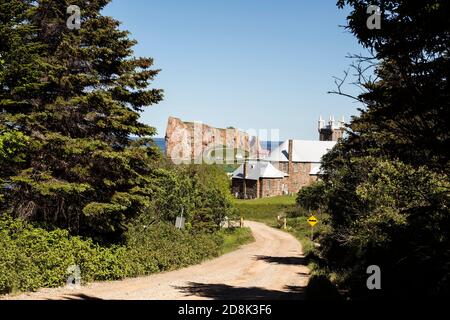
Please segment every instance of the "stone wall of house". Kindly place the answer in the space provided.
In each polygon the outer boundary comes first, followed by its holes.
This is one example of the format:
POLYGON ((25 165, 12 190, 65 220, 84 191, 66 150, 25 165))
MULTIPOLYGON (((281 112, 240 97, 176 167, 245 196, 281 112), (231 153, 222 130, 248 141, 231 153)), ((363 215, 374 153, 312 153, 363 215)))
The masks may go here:
POLYGON ((316 176, 310 176, 311 167, 311 163, 295 162, 290 163, 286 162, 281 162, 277 163, 272 163, 275 167, 281 171, 289 174, 289 176, 285 178, 285 183, 287 184, 289 193, 297 193, 302 187, 310 185, 313 182, 317 180, 316 176))
MULTIPOLYGON (((246 180, 246 187, 247 199, 259 198, 277 196, 293 193, 297 193, 302 187, 307 186, 317 180, 317 176, 313 176, 309 175, 311 167, 311 163, 294 163, 293 172, 289 177, 281 178, 262 178, 258 181, 254 180, 246 180)), ((232 179, 232 195, 238 198, 244 198, 243 179, 232 179)))
POLYGON ((310 185, 314 180, 315 178, 310 175, 311 167, 311 163, 297 163, 292 163, 289 168, 290 170, 288 179, 289 193, 297 193, 302 187, 310 185))
POLYGON ((260 192, 259 197, 268 197, 277 196, 285 194, 284 190, 285 191, 287 191, 287 183, 286 178, 264 178, 260 179, 260 192))

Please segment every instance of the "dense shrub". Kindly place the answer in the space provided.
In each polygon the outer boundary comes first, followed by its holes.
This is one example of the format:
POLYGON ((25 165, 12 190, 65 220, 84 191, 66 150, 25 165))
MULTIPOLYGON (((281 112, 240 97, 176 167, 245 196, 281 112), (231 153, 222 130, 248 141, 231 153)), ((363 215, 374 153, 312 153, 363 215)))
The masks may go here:
POLYGON ((320 180, 308 186, 302 188, 298 193, 296 201, 299 206, 303 209, 309 211, 313 210, 320 211, 324 207, 325 199, 325 187, 323 182, 320 180))
POLYGON ((369 157, 353 159, 335 166, 331 160, 337 160, 337 155, 329 155, 330 159, 326 159, 326 173, 325 180, 327 185, 328 209, 331 215, 330 227, 321 238, 321 255, 327 262, 327 266, 336 276, 336 282, 353 296, 360 297, 371 294, 366 288, 367 266, 374 264, 379 265, 383 273, 383 289, 382 294, 386 296, 407 297, 419 291, 424 295, 431 296, 448 294, 450 269, 449 264, 449 238, 450 222, 448 189, 449 191, 449 177, 442 173, 437 174, 425 167, 413 167, 402 162, 369 157), (417 274, 427 274, 427 277, 417 277, 417 274))
POLYGON ((221 167, 213 165, 181 165, 175 166, 169 161, 165 160, 161 160, 152 180, 152 187, 154 191, 152 195, 152 208, 148 208, 146 212, 136 217, 148 223, 152 221, 161 221, 173 223, 177 217, 182 213, 186 220, 196 231, 201 232, 208 231, 213 232, 217 230, 220 224, 226 216, 231 217, 236 214, 231 202, 232 198, 230 192, 230 181, 221 167))
POLYGON ((349 9, 347 29, 351 31, 370 54, 356 57, 352 64, 357 72, 356 84, 363 90, 355 99, 362 103, 359 114, 347 125, 348 133, 324 158, 322 168, 327 211, 330 215, 330 230, 322 236, 320 251, 331 277, 353 298, 379 297, 392 299, 446 297, 450 294, 450 191, 449 132, 450 93, 448 84, 450 65, 448 50, 450 25, 448 21, 449 1, 430 0, 413 1, 399 0, 338 0, 338 7, 349 9), (379 5, 383 12, 383 27, 375 32, 361 22, 367 19, 366 9, 370 5, 379 5), (371 265, 379 265, 382 275, 382 290, 368 290, 366 269, 371 265))
POLYGON ((198 263, 208 258, 213 257, 218 255, 222 244, 222 238, 216 234, 209 234, 199 233, 193 234, 185 230, 179 230, 166 223, 158 223, 148 226, 136 225, 130 228, 127 234, 127 242, 128 252, 127 263, 131 269, 130 275, 135 276, 147 274, 155 272, 171 270, 198 263))
POLYGON ((79 237, 70 236, 67 230, 59 230, 49 231, 34 227, 25 221, 11 218, 5 215, 0 217, 0 293, 35 290, 41 287, 55 287, 65 285, 68 275, 67 268, 72 265, 79 265, 81 272, 82 282, 120 279, 122 278, 150 274, 156 272, 171 270, 198 263, 208 258, 217 256, 222 250, 223 236, 217 233, 211 234, 197 232, 193 233, 185 230, 179 230, 166 223, 158 223, 148 226, 136 224, 130 228, 126 235, 127 240, 126 245, 118 246, 104 247, 94 243, 91 239, 83 239, 79 237))
POLYGON ((67 268, 72 265, 78 265, 82 271, 82 277, 84 281, 117 279, 126 276, 121 267, 125 256, 123 248, 117 247, 105 248, 95 244, 90 240, 85 240, 78 237, 69 236, 68 231, 64 230, 47 231, 43 229, 36 228, 21 220, 15 220, 7 216, 0 216, 0 292, 2 293, 19 290, 34 290, 40 287, 51 287, 63 285, 68 277, 66 273, 67 268))

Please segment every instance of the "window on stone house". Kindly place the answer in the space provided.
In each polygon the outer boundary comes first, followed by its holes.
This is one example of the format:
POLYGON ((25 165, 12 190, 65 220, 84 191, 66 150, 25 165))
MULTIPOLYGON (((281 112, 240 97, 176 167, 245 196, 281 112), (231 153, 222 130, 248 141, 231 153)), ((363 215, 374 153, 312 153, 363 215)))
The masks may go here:
POLYGON ((266 190, 269 191, 270 189, 271 181, 269 180, 267 180, 266 186, 266 190))
POLYGON ((301 164, 297 163, 293 163, 293 170, 294 172, 298 172, 299 170, 299 165, 301 164))

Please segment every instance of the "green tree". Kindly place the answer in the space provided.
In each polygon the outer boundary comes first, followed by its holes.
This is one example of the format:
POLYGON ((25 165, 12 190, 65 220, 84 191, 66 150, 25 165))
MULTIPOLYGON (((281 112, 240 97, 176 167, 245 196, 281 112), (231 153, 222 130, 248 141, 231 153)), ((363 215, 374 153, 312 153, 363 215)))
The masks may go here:
POLYGON ((100 13, 110 0, 77 1, 23 0, 0 0, 0 55, 2 62, 0 66, 0 132, 15 131, 27 138, 26 156, 13 173, 4 169, 9 165, 4 159, 0 159, 5 199, 5 208, 17 217, 39 221, 46 225, 67 228, 74 234, 95 235, 97 239, 117 239, 122 233, 128 220, 151 206, 151 182, 152 164, 158 155, 154 147, 147 147, 143 140, 132 141, 129 136, 148 137, 155 133, 155 129, 139 122, 140 112, 146 107, 161 101, 163 95, 161 90, 148 88, 158 71, 151 68, 153 63, 151 58, 134 58, 132 48, 137 42, 129 39, 129 33, 119 29, 119 22, 100 13), (70 30, 65 24, 69 16, 66 12, 69 5, 78 5, 81 10, 81 29, 70 30))
POLYGON ((348 128, 348 136, 324 157, 323 174, 326 210, 330 215, 330 228, 321 238, 320 256, 326 261, 324 269, 334 276, 338 285, 354 297, 381 296, 412 297, 423 296, 445 296, 450 288, 450 238, 449 121, 450 101, 448 79, 450 68, 449 46, 450 42, 450 26, 448 22, 449 2, 436 0, 411 1, 399 0, 382 1, 340 0, 338 6, 350 5, 352 9, 348 17, 348 28, 374 56, 359 57, 356 66, 363 91, 356 99, 364 104, 360 116, 354 117, 348 128), (382 273, 382 291, 369 291, 366 286, 366 269, 371 264, 380 265, 382 273), (366 25, 368 5, 379 5, 382 12, 381 29, 369 30, 366 25), (366 78, 360 65, 368 62, 373 67, 376 78, 366 78))
POLYGON ((324 203, 325 199, 325 194, 324 183, 320 180, 316 182, 299 190, 296 200, 297 204, 307 211, 315 210, 319 210, 323 208, 324 203))
POLYGON ((353 9, 348 17, 348 28, 370 52, 372 56, 362 58, 375 63, 375 77, 360 84, 365 90, 358 98, 366 106, 361 113, 350 125, 351 138, 349 142, 365 153, 378 152, 414 165, 425 165, 436 170, 448 170, 448 166, 450 139, 449 141, 450 95, 448 80, 450 69, 450 57, 449 53, 450 41, 448 17, 450 6, 449 1, 433 0, 414 1, 400 0, 338 0, 338 6, 350 5, 353 9), (369 30, 366 25, 367 14, 366 9, 371 5, 378 5, 382 12, 381 29, 369 30))

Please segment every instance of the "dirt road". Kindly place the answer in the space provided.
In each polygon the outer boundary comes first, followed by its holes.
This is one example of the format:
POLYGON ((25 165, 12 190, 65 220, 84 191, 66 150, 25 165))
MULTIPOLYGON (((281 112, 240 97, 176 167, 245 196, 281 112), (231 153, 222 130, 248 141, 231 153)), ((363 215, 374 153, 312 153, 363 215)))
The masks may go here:
POLYGON ((59 288, 55 289, 44 289, 35 293, 25 294, 7 298, 11 299, 155 299, 301 299, 308 280, 308 269, 305 264, 301 251, 300 243, 290 234, 269 227, 260 223, 247 221, 245 225, 250 226, 256 241, 235 251, 201 264, 174 271, 143 277, 110 282, 93 283, 78 289, 59 288))

